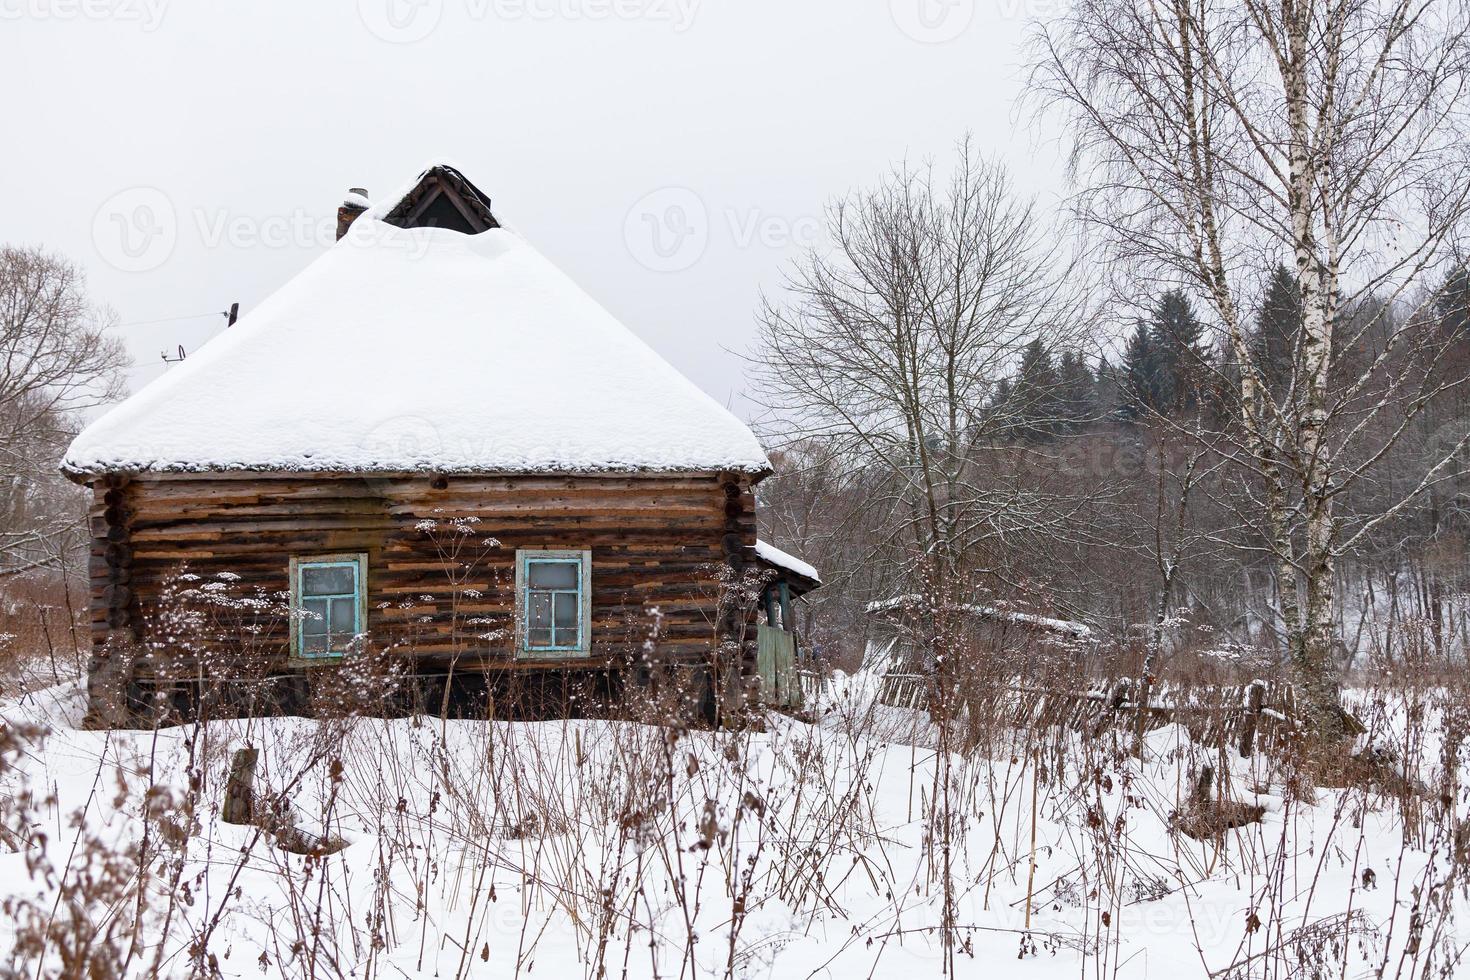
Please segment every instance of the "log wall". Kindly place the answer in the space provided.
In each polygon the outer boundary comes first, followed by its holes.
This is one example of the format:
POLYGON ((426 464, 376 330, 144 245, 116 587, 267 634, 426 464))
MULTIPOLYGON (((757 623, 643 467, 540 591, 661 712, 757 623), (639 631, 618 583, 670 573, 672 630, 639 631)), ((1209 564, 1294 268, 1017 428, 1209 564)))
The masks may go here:
MULTIPOLYGON (((241 597, 262 590, 283 597, 289 587, 289 558, 348 552, 367 553, 368 634, 373 647, 412 657, 424 670, 443 669, 453 658, 457 669, 537 669, 615 665, 639 653, 651 637, 660 658, 706 662, 718 637, 740 629, 751 617, 720 614, 720 566, 744 571, 756 536, 752 480, 745 474, 544 476, 324 475, 241 473, 108 478, 94 483, 92 571, 93 675, 107 676, 112 650, 132 643, 150 652, 128 666, 129 679, 159 675, 164 662, 172 675, 195 673, 197 636, 180 646, 164 630, 166 588, 184 570, 241 597), (517 549, 589 548, 592 552, 591 603, 593 657, 567 661, 517 660, 513 657, 515 553, 517 549), (473 540, 462 542, 447 526, 455 519, 475 518, 473 540), (479 639, 500 630, 503 640, 479 639)), ((250 644, 278 670, 288 668, 290 618, 276 612, 249 616, 250 644)))

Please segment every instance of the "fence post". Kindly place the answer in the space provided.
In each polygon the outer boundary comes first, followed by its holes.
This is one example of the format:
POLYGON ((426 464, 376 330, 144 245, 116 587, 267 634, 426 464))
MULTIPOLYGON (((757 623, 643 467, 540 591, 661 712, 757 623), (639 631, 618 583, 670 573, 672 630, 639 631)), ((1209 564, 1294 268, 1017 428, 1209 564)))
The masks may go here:
POLYGON ((227 781, 221 818, 224 822, 244 825, 253 823, 253 782, 258 753, 256 748, 248 746, 236 751, 233 756, 227 781))
POLYGON ((1239 745, 1239 752, 1242 758, 1249 758, 1254 750, 1254 744, 1260 716, 1264 706, 1265 683, 1258 679, 1252 681, 1247 688, 1245 717, 1242 722, 1239 745))

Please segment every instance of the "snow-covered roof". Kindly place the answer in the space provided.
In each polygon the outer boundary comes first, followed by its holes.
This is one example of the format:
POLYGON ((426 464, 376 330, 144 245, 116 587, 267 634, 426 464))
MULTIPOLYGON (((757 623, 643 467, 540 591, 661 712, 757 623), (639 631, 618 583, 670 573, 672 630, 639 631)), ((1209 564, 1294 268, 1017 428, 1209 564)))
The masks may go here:
POLYGON ((821 579, 815 567, 762 540, 757 540, 755 547, 756 556, 775 567, 809 579, 820 584, 821 579))
MULTIPOLYGON (((956 611, 988 619, 1031 626, 1081 639, 1091 638, 1093 634, 1091 627, 1077 622, 1052 618, 1014 610, 1005 609, 996 605, 956 604, 952 608, 956 611)), ((869 603, 866 607, 866 612, 875 613, 909 609, 921 606, 924 601, 922 595, 908 594, 869 603)))
POLYGON ((770 463, 748 427, 659 356, 517 234, 501 226, 472 236, 440 227, 399 228, 384 221, 391 199, 359 216, 343 239, 228 330, 88 426, 74 441, 61 465, 77 478, 107 472, 249 470, 343 471, 544 472, 729 470, 764 473, 770 463))

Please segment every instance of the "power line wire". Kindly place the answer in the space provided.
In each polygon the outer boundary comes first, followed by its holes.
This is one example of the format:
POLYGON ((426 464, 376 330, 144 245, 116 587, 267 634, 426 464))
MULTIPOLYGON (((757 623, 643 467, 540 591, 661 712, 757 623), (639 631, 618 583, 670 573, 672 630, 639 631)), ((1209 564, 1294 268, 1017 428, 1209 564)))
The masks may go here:
POLYGON ((126 322, 112 325, 112 329, 118 329, 124 327, 155 324, 217 316, 229 317, 229 311, 225 310, 191 315, 126 322))

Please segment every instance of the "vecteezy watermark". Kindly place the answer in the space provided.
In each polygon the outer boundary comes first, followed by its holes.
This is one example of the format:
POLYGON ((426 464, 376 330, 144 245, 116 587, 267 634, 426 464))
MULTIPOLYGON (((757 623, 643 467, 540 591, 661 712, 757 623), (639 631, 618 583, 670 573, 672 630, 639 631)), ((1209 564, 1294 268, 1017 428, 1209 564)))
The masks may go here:
POLYGON ((0 0, 0 21, 112 21, 137 23, 144 32, 155 31, 162 21, 169 0, 0 0))
POLYGON ((822 221, 813 215, 793 218, 768 213, 756 208, 726 208, 712 215, 700 196, 688 188, 667 186, 639 198, 626 214, 623 228, 625 244, 636 261, 654 272, 674 272, 691 268, 704 254, 714 233, 725 235, 736 248, 760 247, 778 249, 791 246, 814 247, 820 241, 824 228, 822 221))
POLYGON ((223 246, 234 248, 282 248, 295 247, 306 248, 329 245, 336 240, 336 217, 297 209, 286 213, 262 216, 234 214, 223 210, 194 209, 191 213, 194 229, 203 245, 211 249, 223 246))
MULTIPOLYGON (((529 21, 642 21, 671 24, 674 33, 682 33, 692 25, 699 0, 451 0, 463 8, 465 15, 473 22, 492 20, 504 22, 529 21)), ((444 0, 358 0, 359 17, 368 31, 380 39, 391 43, 408 44, 423 40, 439 26, 444 12, 444 0)))
POLYGON ((998 17, 1003 20, 1024 20, 1047 19, 1065 16, 1071 13, 1075 7, 1076 0, 995 0, 995 10, 998 17))
POLYGON ((360 458, 352 462, 365 470, 364 479, 370 486, 386 487, 391 481, 393 471, 433 466, 443 466, 446 459, 445 446, 438 427, 426 418, 413 415, 398 415, 380 418, 363 437, 360 444, 360 458))
POLYGON ((117 269, 127 272, 144 272, 158 268, 170 257, 178 241, 178 223, 174 205, 167 195, 154 187, 134 187, 120 191, 104 202, 94 215, 92 234, 94 246, 102 258, 117 269))
POLYGON ((633 257, 641 264, 653 271, 670 272, 689 268, 701 258, 709 242, 709 216, 703 201, 695 192, 686 188, 670 187, 654 191, 637 201, 624 218, 624 239, 633 257))
POLYGON ((392 43, 408 44, 423 40, 437 28, 443 13, 443 0, 358 0, 359 18, 370 33, 382 40, 392 43))
MULTIPOLYGON (((270 248, 324 249, 336 243, 336 214, 299 209, 273 214, 242 214, 223 209, 194 208, 181 217, 169 196, 154 187, 133 187, 115 193, 95 212, 93 223, 93 244, 102 260, 124 272, 145 272, 157 269, 171 257, 182 236, 206 249, 228 248, 239 249, 270 248)), ((431 238, 376 223, 353 230, 352 236, 342 243, 346 247, 384 247, 402 250, 410 259, 421 258, 432 245, 431 238)))
POLYGON ((959 37, 968 27, 973 19, 975 11, 975 0, 889 0, 890 13, 895 23, 904 34, 917 41, 925 43, 943 43, 959 37))
POLYGON ((495 19, 510 21, 522 20, 541 21, 560 20, 613 21, 643 21, 669 24, 675 33, 683 33, 693 24, 699 0, 464 0, 472 18, 482 19, 486 8, 495 19))

